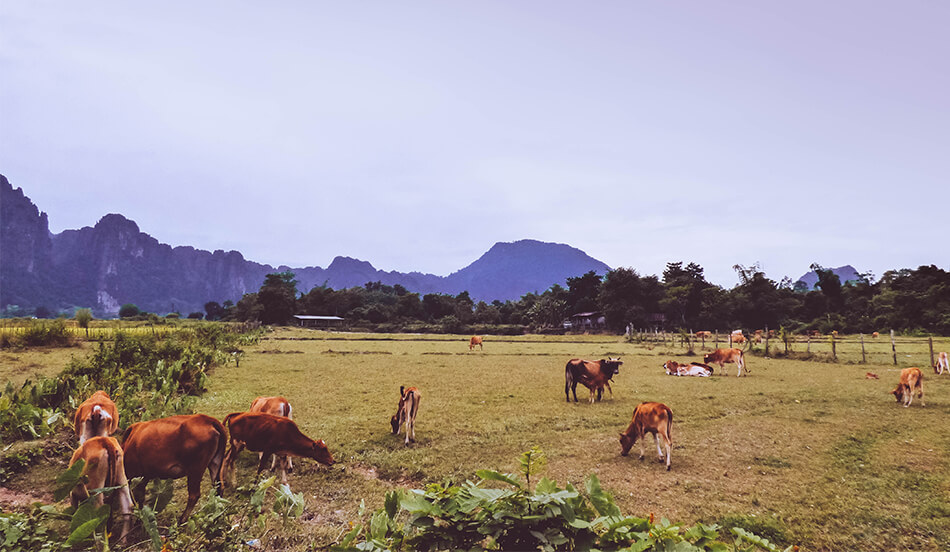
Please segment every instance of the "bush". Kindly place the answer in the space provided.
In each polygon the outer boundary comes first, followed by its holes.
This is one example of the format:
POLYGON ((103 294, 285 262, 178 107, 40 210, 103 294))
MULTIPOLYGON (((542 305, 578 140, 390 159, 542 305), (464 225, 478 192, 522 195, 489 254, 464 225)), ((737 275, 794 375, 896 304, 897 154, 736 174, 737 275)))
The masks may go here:
POLYGON ((480 482, 466 481, 462 486, 431 484, 422 490, 392 491, 386 494, 384 506, 370 517, 368 524, 357 524, 334 549, 372 551, 484 549, 517 550, 635 550, 639 551, 686 550, 694 551, 763 550, 775 552, 779 549, 767 540, 737 526, 730 531, 736 538, 730 543, 723 541, 719 526, 699 524, 684 530, 664 519, 656 523, 651 519, 623 516, 610 494, 604 491, 595 475, 588 476, 583 493, 569 484, 562 489, 552 480, 541 478, 531 490, 531 477, 544 469, 544 454, 536 448, 523 454, 520 458, 522 481, 515 475, 486 470, 476 472, 480 482), (490 482, 503 483, 504 488, 491 488, 484 485, 490 482))
POLYGON ((118 312, 119 318, 130 318, 138 316, 142 313, 140 309, 135 305, 130 303, 121 306, 118 312))

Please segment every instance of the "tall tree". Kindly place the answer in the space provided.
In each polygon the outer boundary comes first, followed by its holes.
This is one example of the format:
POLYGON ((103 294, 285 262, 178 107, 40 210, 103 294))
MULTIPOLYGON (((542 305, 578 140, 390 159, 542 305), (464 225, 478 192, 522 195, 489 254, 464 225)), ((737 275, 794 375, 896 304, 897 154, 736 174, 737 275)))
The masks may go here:
POLYGON ((265 280, 258 293, 257 299, 262 309, 260 321, 265 324, 286 324, 291 320, 295 312, 296 292, 296 281, 293 273, 289 272, 267 274, 265 280))

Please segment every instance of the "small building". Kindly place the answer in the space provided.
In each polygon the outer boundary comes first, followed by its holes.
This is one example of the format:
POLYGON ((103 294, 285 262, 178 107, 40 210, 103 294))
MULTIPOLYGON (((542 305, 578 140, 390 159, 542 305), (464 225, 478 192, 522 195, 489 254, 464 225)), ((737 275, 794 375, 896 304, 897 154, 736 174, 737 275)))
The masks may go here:
POLYGON ((299 326, 304 327, 324 328, 327 329, 342 326, 344 319, 337 316, 296 315, 293 316, 297 321, 299 326))
POLYGON ((604 329, 606 328, 606 319, 603 313, 597 311, 573 314, 570 318, 570 329, 577 331, 604 329))

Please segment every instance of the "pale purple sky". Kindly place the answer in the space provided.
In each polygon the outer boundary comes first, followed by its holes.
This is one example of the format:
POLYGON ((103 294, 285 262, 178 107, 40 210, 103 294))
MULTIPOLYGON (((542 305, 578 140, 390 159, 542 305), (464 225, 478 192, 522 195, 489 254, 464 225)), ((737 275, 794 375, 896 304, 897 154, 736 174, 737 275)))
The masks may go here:
POLYGON ((52 232, 92 225, 105 213, 120 212, 163 243, 240 251, 251 261, 325 268, 336 254, 357 257, 382 269, 447 274, 472 262, 495 242, 530 238, 573 245, 614 267, 630 266, 645 274, 659 274, 669 261, 699 262, 710 280, 731 287, 737 279, 731 265, 760 262, 770 278, 799 277, 812 262, 875 272, 933 263, 950 269, 950 3, 913 1, 699 2, 151 2, 0 2, 0 171, 48 213, 52 232))

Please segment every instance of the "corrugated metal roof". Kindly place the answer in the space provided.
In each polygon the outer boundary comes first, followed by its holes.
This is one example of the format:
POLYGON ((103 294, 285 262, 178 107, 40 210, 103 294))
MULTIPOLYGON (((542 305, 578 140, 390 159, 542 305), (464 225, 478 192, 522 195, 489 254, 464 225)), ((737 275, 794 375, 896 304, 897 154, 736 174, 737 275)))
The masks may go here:
POLYGON ((304 315, 294 315, 294 318, 301 320, 343 320, 343 318, 336 316, 326 316, 304 315))

